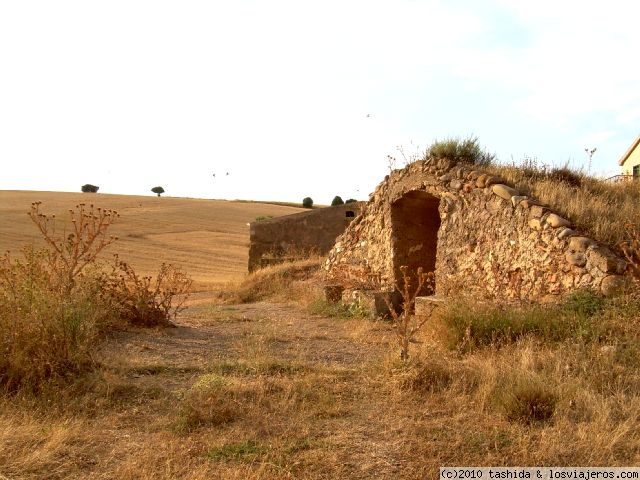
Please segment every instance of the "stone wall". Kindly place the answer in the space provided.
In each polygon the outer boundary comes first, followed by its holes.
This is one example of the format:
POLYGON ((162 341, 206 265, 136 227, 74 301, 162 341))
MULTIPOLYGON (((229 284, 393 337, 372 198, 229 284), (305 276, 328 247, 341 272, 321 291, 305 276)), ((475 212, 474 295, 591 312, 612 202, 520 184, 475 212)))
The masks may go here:
POLYGON ((364 202, 357 202, 336 206, 316 209, 285 216, 250 223, 250 240, 248 270, 250 272, 260 268, 264 260, 281 257, 294 253, 314 251, 320 254, 326 254, 333 246, 337 237, 342 233, 350 222, 358 215, 365 204, 364 202))
POLYGON ((464 164, 457 165, 442 159, 432 159, 425 162, 416 162, 401 170, 396 170, 377 187, 363 211, 337 240, 325 263, 328 279, 336 283, 371 285, 374 279, 381 288, 392 289, 399 281, 399 265, 409 265, 413 270, 419 266, 435 273, 436 294, 447 295, 462 292, 477 297, 511 300, 551 301, 578 288, 590 288, 608 295, 618 293, 624 284, 625 261, 608 248, 572 229, 570 222, 534 200, 521 195, 501 179, 464 164))

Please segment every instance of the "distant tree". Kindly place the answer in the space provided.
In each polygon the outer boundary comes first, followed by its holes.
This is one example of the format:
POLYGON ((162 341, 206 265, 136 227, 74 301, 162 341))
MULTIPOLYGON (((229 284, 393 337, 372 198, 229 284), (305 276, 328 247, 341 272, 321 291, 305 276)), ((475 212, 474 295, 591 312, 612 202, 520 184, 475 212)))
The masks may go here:
POLYGON ((312 208, 313 206, 313 201, 311 197, 305 197, 302 202, 302 206, 305 208, 312 208))
POLYGON ((350 198, 345 201, 345 204, 354 203, 358 202, 357 201, 356 199, 350 198))
POLYGON ((343 205, 345 203, 341 197, 339 196, 335 196, 331 203, 331 206, 343 205))
POLYGON ((151 189, 152 192, 157 194, 158 197, 160 197, 162 193, 165 193, 165 191, 162 186, 157 186, 151 189))
POLYGON ((86 184, 81 187, 81 191, 85 193, 97 193, 99 189, 99 186, 97 186, 89 184, 86 184))

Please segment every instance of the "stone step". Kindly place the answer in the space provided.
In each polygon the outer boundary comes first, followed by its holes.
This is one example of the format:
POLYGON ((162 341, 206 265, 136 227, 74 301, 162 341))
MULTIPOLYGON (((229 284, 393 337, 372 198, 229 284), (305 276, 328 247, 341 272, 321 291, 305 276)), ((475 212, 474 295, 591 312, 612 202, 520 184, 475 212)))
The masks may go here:
POLYGON ((446 304, 446 298, 441 296, 435 295, 428 296, 419 296, 415 298, 415 316, 428 316, 433 312, 435 308, 443 306, 446 304))

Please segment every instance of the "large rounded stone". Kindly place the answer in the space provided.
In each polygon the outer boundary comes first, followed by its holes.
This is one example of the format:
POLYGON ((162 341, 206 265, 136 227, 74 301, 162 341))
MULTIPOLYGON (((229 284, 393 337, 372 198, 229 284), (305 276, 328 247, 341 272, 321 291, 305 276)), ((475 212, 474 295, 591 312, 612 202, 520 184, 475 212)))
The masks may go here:
POLYGON ((454 179, 449 184, 449 188, 456 191, 461 189, 462 187, 462 183, 460 180, 454 179))
POLYGON ((531 229, 538 231, 542 230, 542 223, 540 219, 535 218, 529 220, 528 224, 531 229))
POLYGON ((586 237, 575 236, 570 239, 569 244, 569 250, 575 252, 584 252, 591 246, 595 245, 595 241, 590 238, 586 237))
POLYGON ((558 231, 557 238, 561 240, 570 237, 576 233, 575 231, 569 228, 563 228, 558 231))
POLYGON ((551 213, 547 216, 546 221, 546 223, 550 225, 553 228, 564 227, 568 227, 572 224, 570 222, 564 218, 559 216, 559 215, 552 213, 551 213))
POLYGON ((486 179, 490 176, 487 174, 482 174, 476 178, 476 186, 479 188, 483 188, 487 185, 485 185, 486 179))
POLYGON ((485 187, 488 187, 495 184, 502 184, 505 180, 498 176, 488 176, 485 181, 485 187))
POLYGON ((515 189, 506 185, 502 184, 494 184, 491 188, 492 192, 496 195, 506 200, 511 200, 511 197, 519 195, 519 192, 515 189))

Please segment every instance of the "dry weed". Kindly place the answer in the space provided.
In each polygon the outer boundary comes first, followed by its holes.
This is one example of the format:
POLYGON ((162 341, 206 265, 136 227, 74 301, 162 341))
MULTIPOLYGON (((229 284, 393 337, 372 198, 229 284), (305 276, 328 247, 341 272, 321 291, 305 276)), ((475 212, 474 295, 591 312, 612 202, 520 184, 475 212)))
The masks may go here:
POLYGON ((6 391, 14 392, 21 388, 35 392, 42 389, 47 382, 69 381, 94 366, 93 352, 99 334, 112 325, 119 314, 131 321, 143 318, 145 324, 155 324, 178 312, 190 286, 190 280, 182 273, 169 266, 162 266, 154 285, 148 277, 140 278, 128 264, 116 260, 116 267, 121 274, 117 277, 115 268, 111 275, 101 271, 101 266, 97 260, 99 254, 117 239, 106 232, 119 216, 116 212, 82 204, 69 211, 71 228, 69 232, 57 229, 55 215, 48 216, 40 212, 40 202, 34 202, 29 213, 48 247, 38 250, 31 247, 24 247, 22 257, 13 258, 8 252, 0 258, 0 386, 6 391), (172 304, 176 296, 180 297, 176 306, 172 304))
POLYGON ((616 246, 627 234, 626 227, 630 219, 637 218, 639 214, 638 206, 640 201, 640 182, 610 183, 590 177, 580 172, 575 172, 567 167, 553 169, 545 166, 533 165, 517 165, 507 166, 494 164, 487 168, 491 172, 500 176, 526 194, 549 206, 573 222, 577 228, 603 242, 616 246))

